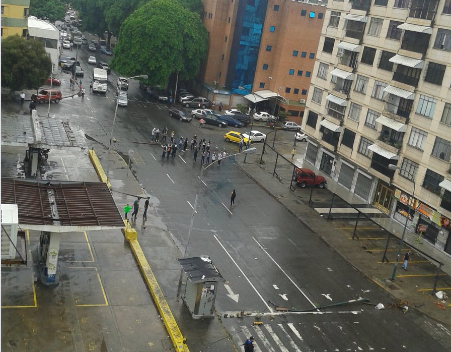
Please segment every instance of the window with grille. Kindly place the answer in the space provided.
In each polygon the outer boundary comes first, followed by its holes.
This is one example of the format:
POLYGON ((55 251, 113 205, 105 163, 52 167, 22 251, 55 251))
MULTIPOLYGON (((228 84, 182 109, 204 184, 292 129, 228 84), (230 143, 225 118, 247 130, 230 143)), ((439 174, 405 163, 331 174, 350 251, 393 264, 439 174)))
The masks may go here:
POLYGON ((451 105, 450 103, 446 103, 444 107, 444 110, 441 119, 441 123, 449 125, 451 125, 451 105))
POLYGON ((365 121, 365 125, 373 129, 376 129, 376 120, 380 115, 378 112, 370 109, 368 109, 368 110, 365 121))
POLYGON ((425 95, 420 95, 420 97, 416 111, 416 113, 427 117, 432 118, 434 113, 436 103, 436 99, 433 98, 425 95))
POLYGON ((438 185, 444 180, 444 177, 437 173, 429 169, 427 169, 423 183, 423 187, 428 190, 434 193, 439 194, 440 194, 442 188, 438 185))
POLYGON ((346 106, 342 106, 337 104, 330 101, 328 101, 327 106, 327 113, 328 115, 338 119, 341 120, 343 120, 345 111, 346 110, 346 106))
POLYGON ((393 57, 395 56, 395 53, 390 52, 386 51, 382 51, 381 54, 381 56, 378 68, 389 71, 391 71, 393 70, 393 62, 388 61, 393 57))
POLYGON ((406 158, 404 158, 399 172, 399 175, 406 178, 411 181, 414 181, 418 168, 419 164, 412 161, 406 158))
POLYGON ((317 77, 326 80, 327 78, 327 77, 329 66, 327 64, 321 63, 320 62, 318 69, 317 77))
POLYGON ((451 151, 451 142, 447 140, 443 139, 439 137, 436 137, 435 141, 431 155, 440 159, 448 162, 450 161, 451 151))
POLYGON ((356 83, 354 89, 357 93, 358 92, 365 94, 369 79, 366 77, 361 75, 357 75, 356 83))
POLYGON ((381 100, 383 99, 383 89, 387 87, 387 84, 383 82, 379 81, 376 80, 373 89, 372 94, 371 96, 376 99, 381 100))
POLYGON ((303 71, 302 70, 298 70, 297 72, 297 76, 302 76, 303 75, 303 71))
POLYGON ((323 94, 323 90, 319 89, 320 88, 315 87, 312 96, 312 102, 314 102, 318 104, 321 104, 323 94))
POLYGON ((412 127, 408 142, 408 145, 415 148, 420 150, 424 150, 424 145, 427 138, 428 133, 424 131, 414 127, 412 127))
POLYGON ((354 144, 356 133, 353 132, 347 129, 345 129, 343 133, 342 141, 341 144, 346 146, 352 149, 354 144))
POLYGON ((368 46, 364 47, 362 55, 361 62, 369 65, 373 65, 374 60, 376 52, 376 50, 375 48, 367 47, 368 46))
POLYGON ((318 114, 317 114, 310 110, 308 115, 306 124, 311 127, 315 129, 316 129, 317 122, 318 118, 318 114))
POLYGON ((350 105, 349 113, 348 114, 348 118, 355 121, 359 121, 359 119, 362 107, 359 105, 353 102, 350 105))
POLYGON ((332 53, 335 41, 333 38, 326 37, 324 43, 323 48, 323 52, 332 53))
POLYGON ((437 64, 438 63, 429 62, 427 71, 426 75, 424 79, 427 82, 438 85, 441 85, 442 83, 446 67, 445 65, 437 64))
POLYGON ((371 150, 368 149, 369 146, 373 144, 374 143, 370 140, 363 137, 361 137, 358 149, 358 153, 370 158, 371 154, 371 150))
POLYGON ((437 34, 434 44, 433 48, 436 49, 448 51, 451 51, 451 30, 448 30, 439 28, 437 34))
POLYGON ((367 34, 371 36, 379 36, 382 26, 383 23, 383 19, 372 17, 370 23, 367 34))
POLYGON ((397 8, 407 8, 409 4, 409 0, 395 0, 394 7, 397 8))
POLYGON ((291 87, 286 87, 285 89, 285 93, 290 93, 291 91, 291 87))
POLYGON ((451 14, 451 0, 445 0, 445 2, 444 6, 443 11, 442 13, 447 14, 451 14))
POLYGON ((334 27, 337 28, 339 24, 341 13, 336 11, 331 11, 331 14, 329 24, 330 27, 334 27))
POLYGON ((402 24, 402 22, 397 21, 393 21, 391 20, 389 24, 389 25, 386 38, 397 40, 400 40, 402 32, 402 30, 397 28, 398 26, 402 24))
POLYGON ((388 0, 375 0, 374 5, 383 6, 387 6, 388 0))
POLYGON ((293 50, 292 56, 293 55, 294 56, 298 56, 298 51, 297 50, 293 50))

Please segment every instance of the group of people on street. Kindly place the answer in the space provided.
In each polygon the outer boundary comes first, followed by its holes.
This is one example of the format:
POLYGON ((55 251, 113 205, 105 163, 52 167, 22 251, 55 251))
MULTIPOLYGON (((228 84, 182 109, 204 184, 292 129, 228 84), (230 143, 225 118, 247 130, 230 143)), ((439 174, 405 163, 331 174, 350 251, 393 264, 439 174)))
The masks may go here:
MULTIPOLYGON (((136 221, 139 209, 139 202, 141 198, 139 196, 134 202, 132 207, 128 203, 124 208, 124 215, 126 220, 128 220, 128 214, 133 208, 132 216, 131 214, 131 219, 132 221, 136 221)), ((150 198, 147 198, 144 204, 144 208, 143 219, 144 221, 147 220, 147 213, 150 203, 150 198)))

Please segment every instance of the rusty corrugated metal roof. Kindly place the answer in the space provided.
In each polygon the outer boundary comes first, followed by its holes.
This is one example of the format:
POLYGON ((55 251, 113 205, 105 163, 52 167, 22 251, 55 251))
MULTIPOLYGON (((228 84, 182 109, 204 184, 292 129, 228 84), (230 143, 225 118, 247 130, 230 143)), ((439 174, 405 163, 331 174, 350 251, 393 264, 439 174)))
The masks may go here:
POLYGON ((19 209, 19 225, 36 225, 40 226, 49 225, 89 227, 125 227, 110 190, 104 183, 96 182, 56 182, 12 179, 2 178, 1 183, 1 204, 17 204, 19 209), (53 216, 51 199, 54 199, 58 216, 53 216), (49 194, 54 194, 50 198, 49 194))

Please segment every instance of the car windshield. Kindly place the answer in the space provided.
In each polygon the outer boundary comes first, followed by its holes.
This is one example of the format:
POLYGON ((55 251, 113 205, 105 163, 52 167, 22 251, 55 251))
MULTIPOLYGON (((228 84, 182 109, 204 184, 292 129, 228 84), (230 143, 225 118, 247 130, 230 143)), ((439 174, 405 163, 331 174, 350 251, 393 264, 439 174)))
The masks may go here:
POLYGON ((48 91, 44 90, 42 90, 38 93, 42 95, 47 95, 48 93, 48 91))
POLYGON ((186 111, 182 110, 180 110, 178 111, 180 115, 187 115, 186 111))

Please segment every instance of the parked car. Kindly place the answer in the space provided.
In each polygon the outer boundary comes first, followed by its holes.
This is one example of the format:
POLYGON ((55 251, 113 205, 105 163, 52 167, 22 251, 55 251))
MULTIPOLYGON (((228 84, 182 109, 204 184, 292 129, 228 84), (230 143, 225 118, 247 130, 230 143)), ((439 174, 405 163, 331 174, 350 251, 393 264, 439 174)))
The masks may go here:
POLYGON ((296 141, 300 141, 305 142, 309 139, 308 138, 306 134, 302 132, 297 132, 295 135, 295 137, 296 141))
POLYGON ((190 101, 195 98, 194 97, 192 94, 188 93, 184 93, 179 96, 179 102, 183 105, 186 101, 190 101))
POLYGON ((211 106, 210 102, 207 99, 202 97, 198 97, 184 103, 185 106, 187 107, 198 108, 202 108, 204 109, 211 106))
POLYGON ((169 110, 169 116, 176 118, 183 122, 190 122, 192 119, 185 110, 173 108, 169 110))
POLYGON ((325 187, 327 183, 326 179, 322 176, 320 175, 316 175, 312 170, 304 168, 297 168, 295 169, 295 173, 293 176, 293 180, 303 188, 305 188, 307 185, 312 186, 317 186, 321 189, 325 187))
POLYGON ((215 115, 206 115, 201 118, 201 119, 205 121, 206 124, 208 124, 220 127, 227 127, 227 123, 218 119, 215 115))
POLYGON ((109 56, 113 55, 111 51, 110 51, 106 48, 105 47, 101 47, 100 52, 102 54, 108 55, 109 56))
POLYGON ((91 64, 96 65, 97 61, 96 62, 96 57, 94 56, 90 56, 88 59, 88 64, 91 64))
POLYGON ((210 109, 195 109, 194 111, 193 109, 191 113, 193 118, 199 119, 205 116, 206 115, 214 115, 215 113, 215 111, 210 109))
POLYGON ((46 85, 59 86, 61 85, 61 81, 55 78, 53 78, 49 77, 46 81, 45 83, 46 85))
POLYGON ((230 110, 226 110, 223 112, 227 115, 233 115, 237 113, 241 113, 241 111, 237 109, 228 109, 230 110))
POLYGON ((118 101, 117 102, 118 106, 128 106, 128 97, 126 92, 120 92, 117 97, 118 101))
POLYGON ((83 69, 79 66, 76 66, 75 71, 75 75, 78 77, 84 77, 84 73, 83 69))
POLYGON ((87 39, 82 37, 82 43, 83 45, 87 45, 88 44, 88 40, 87 39))
MULTIPOLYGON (((263 133, 255 130, 250 132, 250 138, 251 142, 265 142, 266 138, 266 134, 263 133)), ((244 133, 242 134, 245 138, 249 139, 249 133, 244 133)))
POLYGON ((287 130, 292 130, 299 131, 301 130, 301 126, 294 122, 288 121, 287 121, 282 124, 282 129, 287 130))
POLYGON ((151 95, 157 100, 161 102, 167 102, 169 99, 169 94, 163 90, 158 89, 154 89, 153 91, 152 89, 151 95))
POLYGON ((65 56, 64 57, 60 57, 59 62, 60 66, 61 65, 65 62, 70 61, 75 61, 76 59, 75 57, 65 56))
POLYGON ((98 68, 100 68, 106 70, 108 74, 112 71, 111 70, 108 63, 100 61, 99 61, 96 66, 98 68))
POLYGON ((68 40, 63 40, 62 45, 64 50, 65 49, 70 49, 72 47, 72 43, 68 40))
POLYGON ((231 116, 235 119, 241 122, 246 126, 250 123, 250 116, 245 114, 240 113, 236 113, 232 115, 229 116, 231 116))
POLYGON ((80 45, 80 46, 82 45, 82 41, 81 37, 75 37, 73 40, 73 44, 76 45, 80 45))
POLYGON ((62 63, 61 66, 64 72, 65 71, 72 71, 74 70, 76 66, 80 66, 80 62, 78 61, 73 60, 69 60, 62 63))
POLYGON ((59 103, 62 98, 62 94, 61 91, 57 90, 49 89, 44 89, 35 94, 34 93, 31 97, 31 101, 32 99, 35 103, 39 103, 42 104, 47 102, 48 104, 49 100, 49 96, 51 101, 51 102, 58 103, 59 103))
POLYGON ((246 144, 250 141, 249 140, 248 138, 243 136, 241 133, 234 131, 228 131, 224 136, 224 140, 227 142, 239 143, 242 139, 243 141, 243 143, 246 144))
POLYGON ((217 118, 227 123, 228 125, 237 128, 245 126, 243 125, 245 124, 240 121, 236 120, 233 116, 227 115, 215 115, 217 118))
POLYGON ((119 77, 117 81, 117 85, 118 89, 125 91, 127 91, 129 87, 129 83, 127 78, 123 77, 119 77))
POLYGON ((275 121, 276 119, 276 117, 267 113, 268 112, 255 112, 253 116, 255 121, 261 121, 265 122, 270 121, 275 121))
POLYGON ((91 43, 90 45, 89 43, 88 50, 91 51, 96 51, 97 49, 95 45, 91 43))

